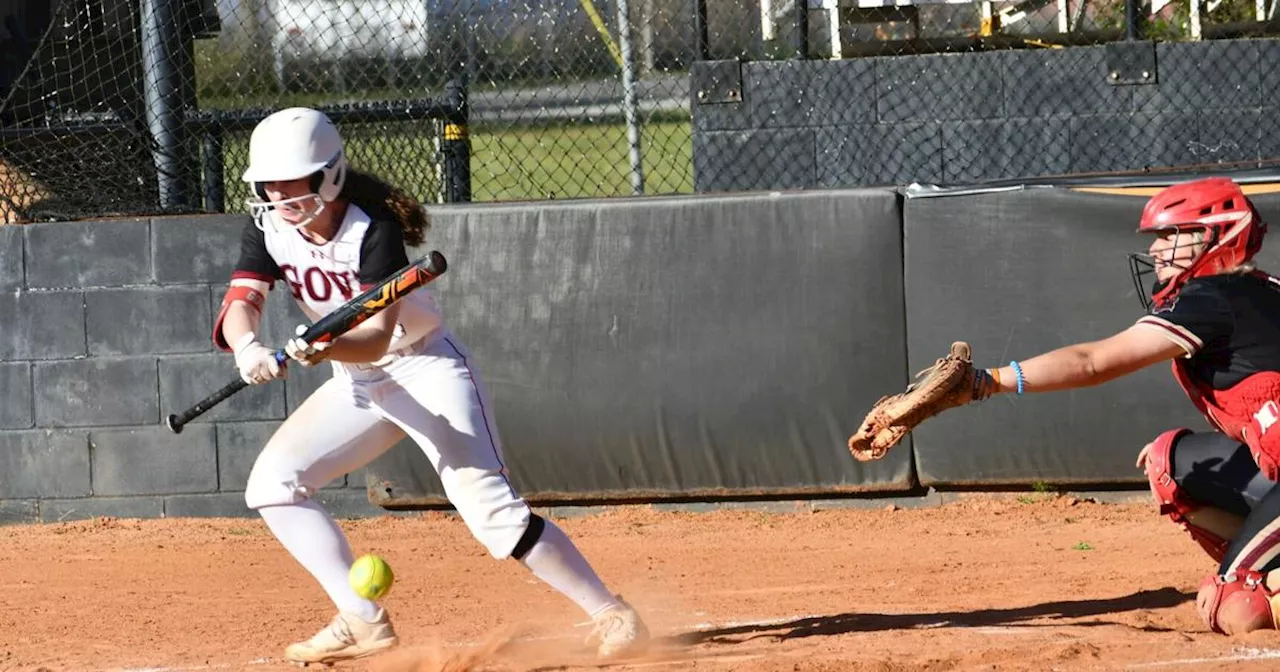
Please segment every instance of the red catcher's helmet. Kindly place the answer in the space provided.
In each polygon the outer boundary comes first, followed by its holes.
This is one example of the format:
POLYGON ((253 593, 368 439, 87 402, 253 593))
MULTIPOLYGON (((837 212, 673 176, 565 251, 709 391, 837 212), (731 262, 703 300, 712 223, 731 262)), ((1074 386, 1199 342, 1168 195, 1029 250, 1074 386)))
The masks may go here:
POLYGON ((1189 233, 1201 232, 1203 249, 1198 255, 1182 263, 1180 272, 1165 283, 1157 283, 1149 300, 1146 291, 1141 285, 1141 276, 1154 271, 1154 261, 1148 253, 1131 255, 1131 267, 1139 296, 1146 309, 1164 304, 1174 298, 1183 285, 1192 278, 1213 275, 1236 267, 1249 260, 1261 249, 1267 226, 1239 186, 1232 180, 1221 177, 1210 177, 1169 186, 1152 196, 1144 208, 1137 232, 1159 234, 1173 231, 1189 233))

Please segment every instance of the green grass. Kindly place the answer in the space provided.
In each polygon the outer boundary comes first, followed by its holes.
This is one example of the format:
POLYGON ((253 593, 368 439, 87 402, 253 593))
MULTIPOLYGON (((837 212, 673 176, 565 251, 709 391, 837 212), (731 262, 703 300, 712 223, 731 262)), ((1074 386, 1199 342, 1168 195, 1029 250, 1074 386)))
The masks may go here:
MULTIPOLYGON (((470 129, 472 201, 503 201, 625 196, 632 195, 626 125, 615 119, 605 123, 551 123, 517 126, 474 123, 470 129)), ((229 110, 266 107, 276 109, 292 105, 324 106, 338 95, 345 101, 405 99, 432 95, 422 82, 400 82, 398 88, 356 89, 338 94, 331 91, 276 91, 270 61, 257 52, 226 50, 214 40, 198 40, 195 46, 199 108, 203 110, 229 110)), ((439 192, 434 142, 435 122, 418 121, 352 125, 343 128, 352 165, 395 182, 426 201, 439 192)), ((655 115, 642 120, 641 144, 645 194, 693 193, 691 124, 686 112, 655 115)), ((223 139, 225 206, 228 211, 243 212, 248 191, 239 178, 245 167, 249 131, 230 134, 223 139)), ((503 82, 510 87, 533 87, 535 80, 503 82)), ((423 73, 424 81, 434 81, 440 77, 423 73)))
MULTIPOLYGON (((503 201, 625 196, 632 195, 626 125, 618 123, 508 127, 483 127, 470 129, 472 201, 503 201)), ((354 167, 380 175, 426 200, 439 191, 431 124, 412 123, 364 128, 349 132, 346 139, 348 155, 354 167)), ((687 120, 662 120, 642 125, 641 146, 645 194, 693 193, 691 125, 687 120)), ((225 208, 230 212, 242 212, 249 191, 239 178, 247 158, 248 132, 227 137, 224 141, 225 208)))
MULTIPOLYGON (((633 195, 626 126, 622 124, 591 124, 474 132, 471 139, 473 200, 510 200, 620 196, 633 195)), ((643 126, 640 141, 645 194, 692 193, 692 156, 690 123, 665 121, 643 126)))

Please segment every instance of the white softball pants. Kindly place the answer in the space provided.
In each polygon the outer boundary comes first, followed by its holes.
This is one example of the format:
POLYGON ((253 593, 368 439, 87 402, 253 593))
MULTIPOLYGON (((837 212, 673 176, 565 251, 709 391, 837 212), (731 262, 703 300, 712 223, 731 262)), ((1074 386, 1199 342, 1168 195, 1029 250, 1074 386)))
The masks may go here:
POLYGON ((246 485, 245 502, 251 509, 300 503, 334 480, 366 465, 407 436, 421 447, 440 477, 445 493, 476 539, 497 559, 508 558, 529 524, 531 510, 508 483, 491 402, 463 347, 452 335, 445 334, 382 367, 335 366, 335 376, 324 384, 284 421, 257 458, 246 485))

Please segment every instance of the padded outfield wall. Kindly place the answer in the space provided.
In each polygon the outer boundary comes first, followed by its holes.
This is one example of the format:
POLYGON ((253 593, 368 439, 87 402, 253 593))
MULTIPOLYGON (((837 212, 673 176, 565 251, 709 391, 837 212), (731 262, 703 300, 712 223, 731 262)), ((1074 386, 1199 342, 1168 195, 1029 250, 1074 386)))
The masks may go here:
MULTIPOLYGON (((1135 190, 1128 195, 1083 192, 1066 189, 1029 189, 1020 191, 907 199, 904 212, 905 284, 909 361, 913 372, 928 366, 956 340, 969 341, 977 364, 991 367, 1072 343, 1107 337, 1129 326, 1143 314, 1126 255, 1145 250, 1151 239, 1134 233, 1148 189, 1135 190)), ((919 482, 938 487, 1017 485, 1039 482, 1066 484, 1145 483, 1145 476, 1132 465, 1142 446, 1166 429, 1184 426, 1203 431, 1209 428, 1174 382, 1169 365, 1162 364, 1090 389, 997 398, 988 403, 943 414, 913 433, 919 482)), ((1264 270, 1280 271, 1280 243, 1273 236, 1257 259, 1264 270)), ((1254 200, 1269 221, 1280 222, 1280 196, 1255 194, 1254 200)))
MULTIPOLYGON (((1171 426, 1205 427, 1162 366, 1086 391, 995 400, 935 417, 880 463, 860 464, 848 455, 844 441, 873 401, 902 387, 958 338, 972 342, 979 364, 990 365, 1121 329, 1141 315, 1124 256, 1145 242, 1132 232, 1143 198, 1053 189, 905 199, 893 190, 845 190, 635 199, 528 205, 433 206, 428 246, 446 253, 452 268, 433 288, 454 331, 468 344, 493 396, 514 484, 537 503, 721 497, 902 494, 928 487, 1029 486, 1038 482, 1128 487, 1141 481, 1131 462, 1144 441, 1171 426)), ((241 496, 251 462, 270 432, 321 382, 324 370, 294 369, 288 381, 246 390, 173 436, 160 421, 231 379, 231 357, 213 350, 208 337, 245 218, 195 217, 0 226, 0 519, 10 522, 112 516, 248 515, 241 496)), ((411 443, 403 442, 374 463, 325 489, 320 498, 344 515, 444 504, 437 478, 411 443)), ((269 299, 266 338, 278 343, 302 317, 280 287, 269 299)), ((1266 216, 1280 222, 1280 197, 1257 196, 1266 216)), ((1280 245, 1263 248, 1263 267, 1280 267, 1280 245)))

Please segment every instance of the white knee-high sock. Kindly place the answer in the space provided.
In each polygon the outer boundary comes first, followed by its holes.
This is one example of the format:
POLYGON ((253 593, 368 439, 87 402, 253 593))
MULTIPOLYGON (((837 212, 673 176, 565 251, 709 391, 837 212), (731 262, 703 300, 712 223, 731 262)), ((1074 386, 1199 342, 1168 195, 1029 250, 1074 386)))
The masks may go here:
POLYGON ((352 613, 367 621, 377 618, 378 607, 372 602, 358 596, 350 586, 348 579, 349 571, 354 559, 348 543, 342 531, 324 509, 312 500, 306 500, 300 504, 264 507, 258 510, 264 521, 283 546, 320 584, 340 611, 352 613))
POLYGON ((539 539, 520 561, 525 566, 537 577, 579 605, 592 618, 610 607, 617 605, 618 601, 603 583, 585 558, 564 532, 550 520, 546 520, 544 529, 539 539))

